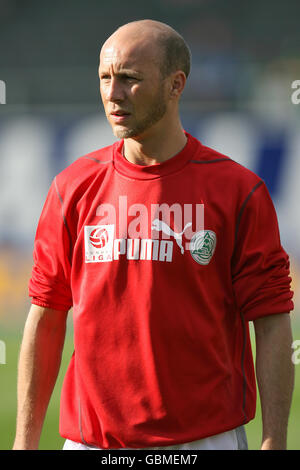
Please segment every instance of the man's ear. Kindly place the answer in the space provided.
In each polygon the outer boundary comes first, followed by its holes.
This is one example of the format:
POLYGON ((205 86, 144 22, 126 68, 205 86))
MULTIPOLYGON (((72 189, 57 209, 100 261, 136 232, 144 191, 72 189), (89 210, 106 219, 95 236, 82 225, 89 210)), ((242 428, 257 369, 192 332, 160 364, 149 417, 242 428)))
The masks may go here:
POLYGON ((184 72, 180 70, 175 72, 174 72, 171 77, 171 84, 170 95, 173 97, 179 97, 182 93, 185 86, 186 81, 186 77, 184 72))

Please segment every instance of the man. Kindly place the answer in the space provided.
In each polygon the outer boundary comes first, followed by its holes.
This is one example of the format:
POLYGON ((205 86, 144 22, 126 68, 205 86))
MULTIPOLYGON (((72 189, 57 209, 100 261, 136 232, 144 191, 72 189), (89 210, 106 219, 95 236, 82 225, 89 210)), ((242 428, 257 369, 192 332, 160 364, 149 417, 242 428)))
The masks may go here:
POLYGON ((102 46, 99 65, 100 91, 107 118, 119 142, 80 158, 55 178, 49 192, 37 229, 34 252, 34 266, 30 283, 31 308, 25 327, 19 362, 17 429, 14 449, 37 449, 45 414, 57 375, 64 341, 67 312, 73 305, 75 350, 65 378, 61 399, 60 434, 67 439, 65 449, 171 448, 210 449, 246 449, 244 425, 255 416, 256 384, 247 323, 254 321, 256 337, 257 378, 261 397, 263 422, 262 449, 285 449, 288 418, 293 387, 292 340, 289 313, 293 308, 288 258, 281 246, 275 211, 267 190, 260 178, 229 158, 206 147, 182 129, 178 108, 190 67, 190 53, 182 37, 169 26, 155 21, 145 20, 127 24, 117 30, 102 46))

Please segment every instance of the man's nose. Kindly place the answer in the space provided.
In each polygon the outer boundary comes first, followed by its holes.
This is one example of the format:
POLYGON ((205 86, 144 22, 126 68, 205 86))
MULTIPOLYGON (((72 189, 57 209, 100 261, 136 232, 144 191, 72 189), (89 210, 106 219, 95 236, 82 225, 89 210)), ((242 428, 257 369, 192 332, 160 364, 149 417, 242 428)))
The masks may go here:
POLYGON ((110 81, 109 85, 107 89, 107 95, 106 93, 107 100, 114 102, 118 102, 123 100, 124 98, 124 90, 123 90, 120 82, 117 78, 113 77, 110 81))

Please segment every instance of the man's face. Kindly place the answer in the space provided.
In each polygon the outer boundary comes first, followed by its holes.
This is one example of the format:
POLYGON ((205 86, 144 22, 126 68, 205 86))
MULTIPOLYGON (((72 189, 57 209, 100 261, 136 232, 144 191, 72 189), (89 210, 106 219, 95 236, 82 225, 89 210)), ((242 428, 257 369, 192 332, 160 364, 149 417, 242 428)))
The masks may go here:
POLYGON ((115 40, 104 45, 100 55, 99 75, 100 81, 100 91, 106 115, 115 135, 119 138, 139 137, 161 120, 167 111, 166 84, 161 76, 158 59, 153 50, 136 46, 132 43, 120 44, 121 41, 115 40))

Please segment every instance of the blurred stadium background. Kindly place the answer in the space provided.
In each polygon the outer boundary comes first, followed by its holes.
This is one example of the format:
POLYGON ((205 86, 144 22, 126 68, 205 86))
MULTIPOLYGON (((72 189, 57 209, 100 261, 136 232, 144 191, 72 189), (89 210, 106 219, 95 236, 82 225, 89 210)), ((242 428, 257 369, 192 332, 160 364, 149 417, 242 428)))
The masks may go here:
MULTIPOLYGON (((300 215, 299 211, 300 191, 299 177, 300 171, 300 105, 291 104, 292 82, 300 78, 300 36, 299 23, 300 5, 298 0, 241 2, 237 0, 153 0, 147 4, 136 0, 127 2, 117 0, 110 3, 93 0, 73 0, 40 2, 36 0, 0 0, 0 79, 6 83, 6 105, 0 105, 0 339, 6 346, 6 364, 0 364, 0 449, 10 449, 14 439, 16 408, 16 381, 18 352, 29 304, 27 289, 32 263, 32 250, 36 226, 52 177, 81 155, 114 142, 114 138, 104 116, 98 90, 98 55, 102 42, 119 26, 134 19, 151 18, 168 23, 184 36, 191 47, 193 58, 192 72, 182 99, 182 119, 184 127, 206 145, 211 146, 258 173, 266 182, 278 213, 282 242, 291 259, 295 308, 292 318, 295 339, 300 339, 300 215)), ((58 411, 61 382, 72 351, 72 322, 70 317, 61 373, 50 404, 39 449, 60 449, 63 443, 58 433, 58 411)), ((288 449, 300 449, 300 365, 296 365, 295 393, 291 412, 288 449)), ((258 449, 261 435, 259 405, 256 418, 247 427, 250 449, 258 449)))

